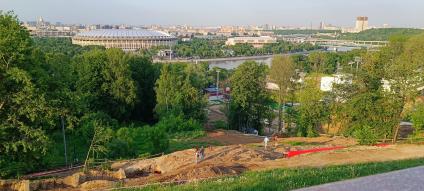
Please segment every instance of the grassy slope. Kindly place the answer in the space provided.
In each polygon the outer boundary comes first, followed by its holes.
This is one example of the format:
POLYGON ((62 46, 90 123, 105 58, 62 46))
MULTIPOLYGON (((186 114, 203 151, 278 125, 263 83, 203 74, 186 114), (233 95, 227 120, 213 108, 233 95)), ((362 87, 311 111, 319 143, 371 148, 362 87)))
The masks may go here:
MULTIPOLYGON (((201 137, 206 136, 206 132, 202 131, 193 131, 189 132, 185 132, 172 134, 171 133, 169 141, 170 141, 169 147, 164 153, 171 153, 177 151, 193 148, 197 146, 219 146, 220 144, 216 142, 204 142, 196 141, 196 139, 201 137)), ((65 166, 63 139, 61 132, 59 131, 53 133, 51 137, 52 141, 50 145, 49 151, 43 159, 44 167, 43 169, 38 169, 37 171, 52 169, 65 166)), ((68 164, 72 163, 75 164, 83 162, 85 159, 89 145, 86 143, 82 137, 74 135, 67 133, 67 141, 68 164)), ((123 159, 127 159, 129 157, 123 157, 123 159)))
POLYGON ((179 133, 171 136, 170 141, 170 145, 166 153, 171 153, 177 151, 193 148, 197 146, 197 147, 206 146, 204 147, 211 146, 218 146, 222 145, 217 142, 203 142, 197 141, 194 139, 200 138, 206 136, 206 132, 204 131, 195 131, 191 132, 179 133))
POLYGON ((420 34, 424 32, 424 30, 418 29, 398 28, 387 28, 385 29, 372 29, 363 31, 359 33, 345 33, 341 35, 340 39, 351 40, 368 40, 387 41, 391 36, 400 35, 404 35, 408 36, 420 34))
POLYGON ((343 180, 364 176, 392 171, 424 165, 424 159, 412 159, 408 160, 360 164, 336 166, 321 168, 289 169, 276 169, 267 171, 253 172, 248 172, 236 177, 229 177, 221 178, 216 180, 197 183, 192 183, 184 185, 164 186, 153 186, 140 189, 127 189, 124 191, 161 190, 167 191, 198 190, 256 190, 291 190, 316 185, 343 180))

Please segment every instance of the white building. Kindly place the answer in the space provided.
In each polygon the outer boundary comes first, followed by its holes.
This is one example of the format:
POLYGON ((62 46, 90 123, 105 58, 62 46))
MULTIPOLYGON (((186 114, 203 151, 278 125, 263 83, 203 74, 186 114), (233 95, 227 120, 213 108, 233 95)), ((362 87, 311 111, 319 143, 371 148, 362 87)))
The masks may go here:
POLYGON ((326 76, 321 78, 320 86, 320 90, 326 92, 332 91, 333 89, 333 85, 335 84, 339 84, 352 83, 352 81, 347 79, 346 80, 346 76, 338 74, 331 76, 326 76))
POLYGON ((119 48, 125 51, 136 51, 142 49, 147 49, 152 47, 159 46, 169 47, 175 45, 177 41, 177 38, 164 32, 151 30, 147 30, 113 29, 98 29, 100 30, 95 30, 83 32, 79 33, 72 38, 72 43, 78 45, 85 46, 94 45, 103 46, 107 48, 119 48))
POLYGON ((263 36, 259 37, 238 37, 228 38, 227 42, 226 40, 226 45, 231 46, 238 44, 252 44, 254 47, 259 48, 266 44, 277 43, 277 39, 273 37, 266 36, 263 36))
POLYGON ((361 16, 357 17, 354 28, 342 28, 342 33, 357 33, 361 32, 370 28, 369 25, 368 21, 368 17, 364 16, 361 16))

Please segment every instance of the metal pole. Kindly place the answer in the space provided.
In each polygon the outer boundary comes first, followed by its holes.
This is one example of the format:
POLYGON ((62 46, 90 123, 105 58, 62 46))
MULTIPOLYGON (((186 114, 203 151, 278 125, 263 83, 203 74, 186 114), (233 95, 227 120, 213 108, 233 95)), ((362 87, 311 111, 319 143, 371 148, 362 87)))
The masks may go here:
POLYGON ((217 70, 217 89, 218 95, 216 96, 219 96, 219 76, 220 70, 217 70))
POLYGON ((62 132, 63 136, 64 148, 65 161, 65 165, 68 166, 67 151, 66 137, 65 132, 64 124, 64 120, 63 116, 61 116, 61 120, 62 132))

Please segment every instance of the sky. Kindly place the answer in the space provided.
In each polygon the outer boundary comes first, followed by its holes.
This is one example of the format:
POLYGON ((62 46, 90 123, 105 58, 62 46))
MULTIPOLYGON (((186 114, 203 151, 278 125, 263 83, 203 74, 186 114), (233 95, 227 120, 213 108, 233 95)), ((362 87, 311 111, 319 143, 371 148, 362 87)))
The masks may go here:
POLYGON ((312 26, 316 27, 322 22, 339 26, 353 26, 356 16, 368 16, 370 25, 379 26, 386 24, 397 27, 424 27, 424 0, 0 0, 0 10, 13 10, 22 21, 32 21, 41 16, 46 21, 73 24, 115 24, 148 25, 154 24, 167 25, 180 25, 184 24, 198 26, 241 25, 258 25, 267 24, 283 26, 312 26))

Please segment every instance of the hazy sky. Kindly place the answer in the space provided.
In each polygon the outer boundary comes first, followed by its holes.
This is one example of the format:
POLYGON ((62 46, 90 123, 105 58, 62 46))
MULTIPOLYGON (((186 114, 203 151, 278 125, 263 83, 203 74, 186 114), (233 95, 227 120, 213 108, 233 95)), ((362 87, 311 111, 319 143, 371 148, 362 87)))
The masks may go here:
POLYGON ((41 15, 47 21, 54 22, 92 24, 138 24, 142 25, 155 24, 171 25, 176 24, 187 24, 201 26, 270 24, 290 26, 309 26, 311 22, 315 27, 322 21, 336 25, 347 26, 353 26, 356 16, 364 15, 369 17, 370 25, 381 25, 386 23, 392 26, 405 27, 424 27, 424 0, 0 0, 0 10, 13 10, 22 21, 34 20, 41 15))

